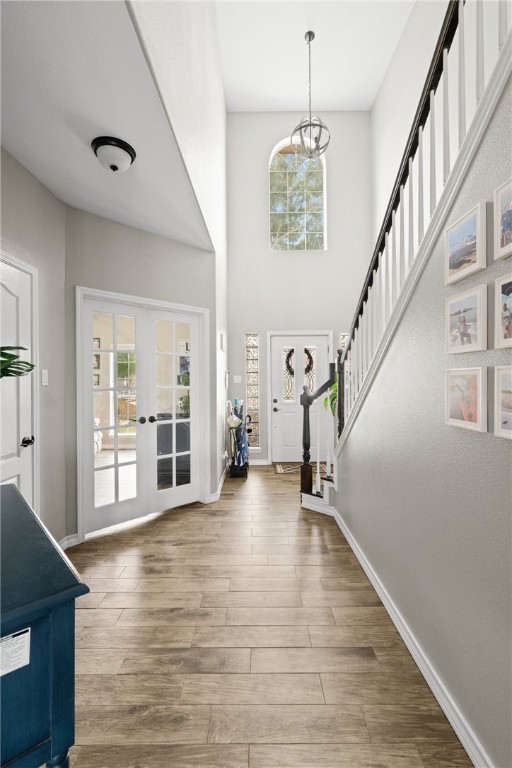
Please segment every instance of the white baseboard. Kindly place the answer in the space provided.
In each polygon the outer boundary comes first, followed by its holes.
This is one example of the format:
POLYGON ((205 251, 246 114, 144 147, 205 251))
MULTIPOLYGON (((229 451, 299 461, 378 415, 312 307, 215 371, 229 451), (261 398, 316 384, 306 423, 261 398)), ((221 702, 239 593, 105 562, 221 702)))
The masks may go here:
POLYGON ((334 518, 382 602, 385 608, 422 674, 462 744, 473 764, 477 768, 495 768, 494 764, 443 682, 420 644, 387 591, 384 585, 342 519, 340 513, 335 509, 334 518))
POLYGON ((79 544, 78 534, 74 534, 66 537, 59 542, 60 547, 64 550, 79 544))
POLYGON ((205 503, 213 503, 219 500, 222 490, 226 475, 227 468, 225 467, 221 476, 218 486, 217 490, 213 493, 206 499, 205 503))
POLYGON ((336 511, 335 508, 329 505, 320 497, 311 496, 308 494, 301 494, 301 507, 307 509, 331 516, 334 516, 336 511))

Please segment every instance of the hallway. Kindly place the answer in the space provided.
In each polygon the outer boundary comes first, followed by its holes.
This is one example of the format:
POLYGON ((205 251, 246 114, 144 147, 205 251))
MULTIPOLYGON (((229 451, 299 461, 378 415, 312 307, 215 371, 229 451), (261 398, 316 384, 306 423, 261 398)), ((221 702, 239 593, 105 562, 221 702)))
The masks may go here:
POLYGON ((73 750, 73 768, 364 768, 464 768, 471 764, 333 519, 300 508, 298 475, 275 475, 273 466, 250 469, 248 480, 226 479, 220 501, 207 507, 197 503, 131 526, 114 535, 101 536, 66 551, 92 590, 77 602, 76 746, 73 750))

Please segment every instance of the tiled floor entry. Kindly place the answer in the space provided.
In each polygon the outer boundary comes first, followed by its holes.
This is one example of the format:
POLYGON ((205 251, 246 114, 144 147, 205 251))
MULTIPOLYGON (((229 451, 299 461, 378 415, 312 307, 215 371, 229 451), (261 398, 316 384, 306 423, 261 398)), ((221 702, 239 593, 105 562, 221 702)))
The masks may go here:
POLYGON ((297 476, 277 477, 273 468, 251 468, 248 479, 227 479, 220 501, 207 507, 195 503, 111 535, 100 537, 67 551, 92 590, 77 603, 76 747, 73 751, 73 768, 364 768, 463 768, 471 764, 412 660, 378 598, 332 518, 300 509, 297 476))

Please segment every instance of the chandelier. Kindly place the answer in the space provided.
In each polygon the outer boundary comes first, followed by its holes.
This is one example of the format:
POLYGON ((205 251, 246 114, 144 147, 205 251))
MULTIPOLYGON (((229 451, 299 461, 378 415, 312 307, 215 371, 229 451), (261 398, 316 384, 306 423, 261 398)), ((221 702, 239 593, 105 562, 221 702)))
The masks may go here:
POLYGON ((300 145, 300 154, 309 159, 316 158, 325 152, 330 142, 330 133, 324 122, 317 116, 312 116, 311 101, 311 43, 315 36, 314 31, 309 31, 305 33, 305 39, 308 45, 309 75, 309 115, 304 117, 298 125, 294 129, 291 136, 291 144, 300 145))

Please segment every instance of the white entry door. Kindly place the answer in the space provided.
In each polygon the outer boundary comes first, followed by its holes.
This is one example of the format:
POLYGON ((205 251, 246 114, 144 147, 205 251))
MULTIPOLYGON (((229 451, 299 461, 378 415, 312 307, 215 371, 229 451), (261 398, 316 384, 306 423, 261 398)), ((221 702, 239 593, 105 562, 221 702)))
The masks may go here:
POLYGON ((199 499, 198 338, 198 318, 187 314, 87 298, 84 303, 83 337, 82 341, 85 402, 83 411, 84 469, 83 473, 85 534, 151 513, 195 501, 199 499))
MULTIPOLYGON (((271 457, 273 462, 302 462, 303 408, 299 402, 305 384, 309 392, 313 392, 329 378, 329 341, 327 335, 271 335, 271 457)), ((310 408, 311 461, 316 460, 318 455, 318 445, 320 445, 320 459, 325 461, 327 418, 323 406, 323 398, 319 398, 310 408)))
MULTIPOLYGON (((14 483, 31 507, 36 507, 36 502, 34 490, 35 478, 35 442, 37 438, 35 426, 34 405, 37 372, 20 377, 5 377, 0 380, 0 443, 1 447, 0 483, 14 483)), ((1 323, 0 346, 26 347, 26 351, 19 351, 20 359, 35 362, 35 353, 33 335, 33 288, 34 274, 2 259, 0 263, 0 293, 1 323)))

